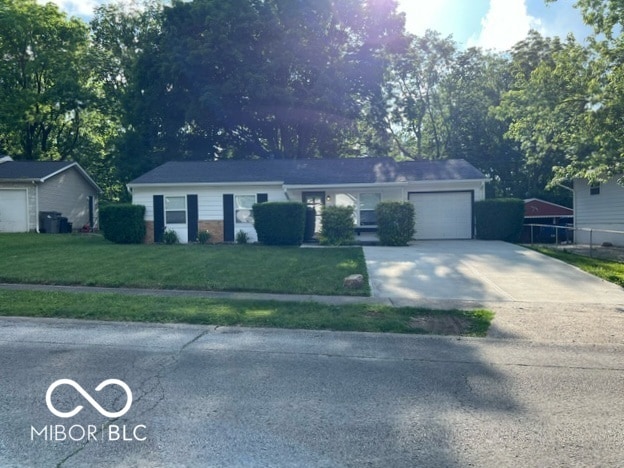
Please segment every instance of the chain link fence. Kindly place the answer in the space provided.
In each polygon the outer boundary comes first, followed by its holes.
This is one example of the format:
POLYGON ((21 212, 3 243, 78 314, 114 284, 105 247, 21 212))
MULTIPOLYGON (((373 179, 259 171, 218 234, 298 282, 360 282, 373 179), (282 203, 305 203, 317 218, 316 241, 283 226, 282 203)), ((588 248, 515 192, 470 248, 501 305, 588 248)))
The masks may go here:
POLYGON ((624 231, 611 230, 605 229, 580 228, 569 225, 535 224, 524 224, 522 242, 533 244, 549 244, 556 248, 564 248, 575 253, 592 257, 614 259, 618 261, 624 261, 624 231))

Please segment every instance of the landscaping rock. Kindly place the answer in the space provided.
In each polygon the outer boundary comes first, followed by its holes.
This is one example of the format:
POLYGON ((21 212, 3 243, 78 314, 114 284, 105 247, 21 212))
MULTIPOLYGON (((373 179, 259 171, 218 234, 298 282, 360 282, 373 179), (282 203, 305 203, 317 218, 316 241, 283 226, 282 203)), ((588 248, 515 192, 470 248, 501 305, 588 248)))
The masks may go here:
POLYGON ((351 289, 355 289, 363 287, 364 283, 364 280, 363 275, 359 274, 354 274, 345 278, 343 284, 344 288, 351 289))

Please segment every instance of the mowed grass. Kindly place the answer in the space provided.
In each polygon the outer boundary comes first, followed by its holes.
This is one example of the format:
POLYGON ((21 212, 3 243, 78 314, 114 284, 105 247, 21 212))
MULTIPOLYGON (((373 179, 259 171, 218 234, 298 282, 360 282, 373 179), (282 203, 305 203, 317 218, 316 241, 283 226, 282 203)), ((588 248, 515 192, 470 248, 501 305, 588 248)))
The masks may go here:
POLYGON ((551 248, 537 246, 533 248, 541 253, 560 260, 577 267, 584 271, 603 279, 618 285, 624 288, 624 263, 601 259, 593 258, 551 248))
POLYGON ((29 233, 31 234, 0 234, 0 282, 170 289, 190 289, 220 291, 241 291, 275 293, 327 295, 356 295, 365 296, 370 294, 364 256, 361 248, 317 249, 252 245, 119 245, 108 242, 99 235, 68 234, 50 235, 29 233), (362 274, 365 279, 363 287, 358 289, 343 289, 343 279, 350 274, 362 274))
MULTIPOLYGON (((305 302, 258 301, 146 296, 137 297, 105 293, 80 293, 0 290, 0 316, 44 317, 143 322, 200 324, 226 326, 275 327, 290 329, 310 329, 344 331, 411 333, 423 334, 432 332, 417 325, 423 323, 421 319, 459 323, 461 327, 448 329, 446 333, 454 335, 475 336, 485 336, 494 314, 485 310, 469 311, 448 310, 436 311, 410 307, 396 308, 379 305, 348 305, 336 306, 305 302)), ((432 333, 445 334, 444 330, 437 330, 432 333)))

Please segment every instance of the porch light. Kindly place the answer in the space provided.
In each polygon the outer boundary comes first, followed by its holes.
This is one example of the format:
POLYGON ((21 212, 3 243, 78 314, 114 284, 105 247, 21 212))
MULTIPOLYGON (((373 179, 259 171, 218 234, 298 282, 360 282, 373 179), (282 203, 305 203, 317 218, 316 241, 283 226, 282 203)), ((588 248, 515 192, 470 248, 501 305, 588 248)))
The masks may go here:
POLYGON ((331 195, 327 195, 326 197, 326 201, 329 202, 331 202, 331 195))

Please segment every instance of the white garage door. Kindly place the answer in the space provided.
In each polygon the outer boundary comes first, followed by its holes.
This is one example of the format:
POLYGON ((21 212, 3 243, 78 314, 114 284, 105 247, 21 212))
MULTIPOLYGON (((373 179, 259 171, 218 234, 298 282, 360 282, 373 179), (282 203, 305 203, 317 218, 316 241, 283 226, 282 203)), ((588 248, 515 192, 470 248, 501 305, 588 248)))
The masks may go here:
POLYGON ((414 204, 416 217, 416 228, 415 239, 472 239, 472 192, 441 192, 437 193, 409 193, 409 200, 414 204))
POLYGON ((0 232, 28 232, 27 204, 27 190, 10 190, 4 189, 0 191, 0 232))

